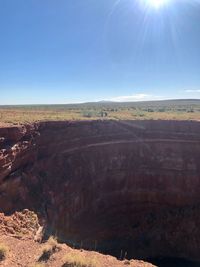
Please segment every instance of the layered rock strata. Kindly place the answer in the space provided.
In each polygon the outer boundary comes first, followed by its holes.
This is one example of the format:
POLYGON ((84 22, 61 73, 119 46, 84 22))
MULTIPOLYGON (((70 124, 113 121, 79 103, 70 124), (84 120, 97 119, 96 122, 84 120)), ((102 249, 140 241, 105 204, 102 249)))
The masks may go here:
POLYGON ((54 232, 60 239, 74 245, 106 252, 118 256, 122 253, 127 253, 128 257, 141 258, 168 257, 178 257, 196 260, 200 260, 200 123, 185 121, 86 121, 82 122, 44 122, 21 126, 5 127, 0 129, 0 211, 7 214, 26 208, 34 210, 47 221, 49 232, 54 232))

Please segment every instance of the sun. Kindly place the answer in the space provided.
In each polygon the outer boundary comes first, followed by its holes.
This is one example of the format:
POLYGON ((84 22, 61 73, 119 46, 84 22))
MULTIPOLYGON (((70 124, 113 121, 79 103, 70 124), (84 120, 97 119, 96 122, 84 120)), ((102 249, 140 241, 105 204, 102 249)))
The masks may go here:
POLYGON ((167 1, 168 0, 146 0, 146 1, 148 5, 153 7, 154 8, 158 9, 165 5, 167 1))

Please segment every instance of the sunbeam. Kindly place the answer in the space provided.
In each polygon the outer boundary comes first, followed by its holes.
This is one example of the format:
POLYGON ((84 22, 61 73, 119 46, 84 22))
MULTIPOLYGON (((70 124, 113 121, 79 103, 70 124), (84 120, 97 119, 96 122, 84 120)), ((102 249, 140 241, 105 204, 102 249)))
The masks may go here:
POLYGON ((163 7, 167 4, 169 4, 170 0, 141 0, 143 3, 145 5, 152 8, 159 9, 162 7, 163 7))

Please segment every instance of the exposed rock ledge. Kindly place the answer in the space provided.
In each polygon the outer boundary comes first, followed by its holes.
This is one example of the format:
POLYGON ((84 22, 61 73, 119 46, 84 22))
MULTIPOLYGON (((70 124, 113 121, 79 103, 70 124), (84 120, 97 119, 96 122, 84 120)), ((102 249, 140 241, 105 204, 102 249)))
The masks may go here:
POLYGON ((48 221, 48 231, 56 233, 60 239, 72 244, 79 245, 92 249, 97 248, 101 251, 119 255, 121 250, 126 251, 130 257, 138 258, 169 257, 178 257, 196 260, 200 260, 200 126, 200 122, 168 121, 86 121, 82 122, 46 122, 18 127, 5 127, 0 129, 0 210, 8 214, 26 208, 34 210, 48 221))
POLYGON ((90 251, 78 250, 71 248, 65 244, 58 243, 55 238, 50 237, 50 239, 45 242, 38 242, 34 241, 39 229, 42 227, 39 225, 37 215, 33 212, 26 209, 21 212, 16 212, 10 216, 6 216, 2 213, 0 213, 0 247, 6 249, 6 253, 3 258, 1 253, 0 262, 0 266, 5 267, 35 267, 37 266, 54 267, 75 266, 75 264, 70 264, 70 260, 66 265, 67 260, 73 259, 85 263, 94 263, 90 266, 101 267, 123 267, 127 265, 131 267, 156 267, 153 265, 144 261, 132 260, 118 260, 114 257, 107 255, 103 255, 94 251, 90 251), (51 249, 55 247, 47 257, 42 256, 45 249, 51 249))

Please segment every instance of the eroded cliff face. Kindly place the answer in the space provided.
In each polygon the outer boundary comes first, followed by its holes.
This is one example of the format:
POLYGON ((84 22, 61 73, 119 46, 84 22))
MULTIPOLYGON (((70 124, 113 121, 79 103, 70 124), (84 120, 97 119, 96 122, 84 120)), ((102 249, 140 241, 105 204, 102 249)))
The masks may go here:
POLYGON ((141 258, 170 257, 179 257, 200 261, 200 122, 158 121, 87 121, 85 122, 46 122, 20 127, 0 128, 0 210, 8 214, 26 208, 34 210, 42 217, 48 221, 48 230, 56 233, 60 239, 74 245, 110 253, 119 256, 122 250, 128 252, 128 257, 141 258))

